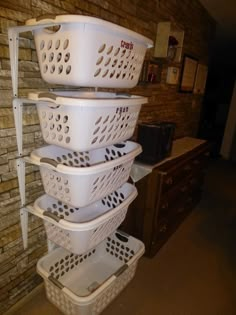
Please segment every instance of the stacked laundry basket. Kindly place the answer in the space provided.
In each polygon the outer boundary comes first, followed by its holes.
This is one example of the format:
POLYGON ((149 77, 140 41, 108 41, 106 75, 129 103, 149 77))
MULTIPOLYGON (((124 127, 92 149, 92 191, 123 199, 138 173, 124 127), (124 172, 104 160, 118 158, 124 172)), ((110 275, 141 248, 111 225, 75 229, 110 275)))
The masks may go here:
MULTIPOLYGON (((141 146, 137 143, 127 140, 133 135, 142 104, 148 103, 146 98, 122 93, 79 91, 64 91, 48 92, 33 92, 28 95, 29 101, 36 104, 43 137, 47 145, 33 151, 28 161, 39 166, 45 194, 34 202, 33 213, 43 219, 48 239, 59 246, 38 261, 37 270, 44 279, 48 298, 54 304, 64 313, 70 315, 94 315, 99 313, 109 304, 134 276, 138 260, 144 252, 143 243, 117 229, 124 219, 129 205, 137 195, 136 187, 127 182, 134 159, 141 151, 141 146)), ((32 27, 42 78, 49 83, 69 86, 115 88, 132 88, 137 84, 147 48, 152 47, 152 41, 132 31, 102 20, 85 16, 63 15, 48 19, 30 19, 26 24, 32 27)))

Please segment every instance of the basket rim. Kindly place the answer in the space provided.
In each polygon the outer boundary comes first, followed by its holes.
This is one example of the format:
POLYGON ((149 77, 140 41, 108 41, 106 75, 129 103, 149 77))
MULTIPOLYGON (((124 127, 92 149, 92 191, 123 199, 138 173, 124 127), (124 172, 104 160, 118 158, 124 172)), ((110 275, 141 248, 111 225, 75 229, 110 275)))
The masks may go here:
MULTIPOLYGON (((60 149, 66 152, 74 152, 71 150, 65 149, 61 147, 54 145, 47 145, 32 151, 30 155, 26 160, 30 163, 56 171, 60 173, 71 175, 94 175, 104 171, 107 171, 116 166, 124 164, 130 161, 136 157, 136 156, 142 152, 142 146, 136 142, 129 141, 124 142, 128 145, 132 145, 133 149, 127 154, 113 160, 103 163, 86 167, 78 167, 66 166, 60 163, 58 163, 54 160, 57 165, 56 167, 46 163, 43 163, 40 161, 42 157, 39 152, 44 149, 48 148, 52 150, 54 149, 60 149)), ((100 150, 103 148, 98 149, 94 149, 93 151, 100 150)))
MULTIPOLYGON (((43 211, 46 209, 43 209, 39 206, 39 202, 43 199, 45 199, 48 195, 46 194, 36 199, 33 206, 35 215, 50 223, 52 223, 56 226, 60 228, 76 232, 81 231, 88 231, 96 228, 107 221, 118 213, 124 208, 129 206, 129 205, 137 196, 138 195, 136 187, 134 185, 127 183, 126 183, 120 187, 125 189, 127 185, 131 187, 132 186, 132 190, 126 199, 119 205, 113 209, 107 210, 105 213, 100 215, 94 219, 93 219, 89 221, 79 223, 67 221, 66 219, 60 219, 59 222, 58 222, 43 215, 43 211)), ((79 207, 82 208, 87 208, 93 205, 94 204, 90 204, 90 205, 83 207, 79 207)), ((57 202, 57 199, 53 197, 49 197, 53 199, 57 202)), ((93 203, 96 204, 97 202, 93 203)))
POLYGON ((30 19, 25 22, 25 24, 29 26, 32 25, 32 26, 37 25, 42 25, 42 29, 46 23, 47 27, 51 25, 51 26, 59 24, 80 23, 88 24, 92 24, 98 26, 106 27, 109 31, 113 31, 117 35, 118 31, 126 36, 133 37, 135 41, 136 40, 142 42, 149 48, 153 47, 153 41, 145 36, 124 27, 108 21, 99 18, 83 15, 77 15, 69 14, 65 15, 61 15, 51 16, 43 18, 43 17, 36 18, 30 19))
POLYGON ((37 103, 48 102, 63 105, 71 105, 81 107, 94 107, 94 106, 98 107, 97 105, 98 103, 100 108, 102 106, 106 107, 125 106, 140 105, 148 103, 148 98, 143 96, 135 95, 130 95, 126 93, 116 93, 102 92, 80 91, 64 91, 62 90, 60 91, 47 92, 43 91, 33 91, 28 94, 28 99, 35 101, 37 103), (65 95, 62 94, 65 93, 65 95))
MULTIPOLYGON (((72 292, 68 287, 63 287, 62 292, 66 294, 67 298, 69 298, 74 304, 87 305, 93 303, 99 295, 103 293, 103 291, 111 285, 117 278, 115 275, 113 275, 107 279, 100 287, 89 295, 85 297, 81 297, 72 292)), ((40 258, 37 263, 37 271, 42 278, 46 281, 51 281, 47 278, 49 277, 49 273, 43 268, 43 263, 45 259, 50 259, 50 256, 54 256, 58 253, 63 252, 70 253, 70 252, 61 247, 55 249, 49 253, 40 258)), ((133 240, 136 244, 137 245, 139 245, 139 248, 132 258, 127 262, 128 268, 132 265, 136 263, 138 263, 138 261, 144 253, 145 251, 145 247, 143 242, 129 235, 129 238, 133 240)), ((107 237, 106 239, 102 241, 103 242, 101 243, 106 242, 107 237)), ((119 232, 119 230, 117 230, 113 233, 119 232)))

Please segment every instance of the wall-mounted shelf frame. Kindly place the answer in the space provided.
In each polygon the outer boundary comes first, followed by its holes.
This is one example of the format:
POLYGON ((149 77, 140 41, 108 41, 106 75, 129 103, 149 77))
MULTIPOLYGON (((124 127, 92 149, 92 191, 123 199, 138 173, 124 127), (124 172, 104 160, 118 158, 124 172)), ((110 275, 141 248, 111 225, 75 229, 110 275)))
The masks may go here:
POLYGON ((174 62, 179 62, 181 61, 183 45, 184 37, 184 30, 180 29, 175 26, 169 21, 165 21, 163 22, 159 22, 157 26, 156 40, 155 44, 154 53, 154 57, 159 58, 170 58, 170 56, 168 56, 168 49, 170 48, 169 43, 169 37, 172 36, 178 41, 178 45, 176 45, 175 49, 176 49, 174 57, 174 58, 170 60, 174 62))
MULTIPOLYGON (((41 24, 43 25, 31 26, 20 26, 12 27, 8 29, 8 35, 10 55, 11 76, 12 80, 12 86, 13 98, 12 103, 16 130, 17 150, 16 166, 18 179, 19 189, 21 201, 20 212, 20 221, 22 234, 23 246, 25 250, 28 246, 28 214, 29 212, 33 214, 33 208, 26 205, 25 186, 25 163, 30 161, 25 157, 23 155, 23 116, 22 118, 23 106, 25 104, 32 104, 32 101, 25 98, 18 98, 18 71, 19 67, 18 63, 19 57, 19 45, 20 33, 22 33, 50 26, 52 24, 41 24)), ((48 240, 48 251, 52 250, 55 246, 52 242, 48 240)))

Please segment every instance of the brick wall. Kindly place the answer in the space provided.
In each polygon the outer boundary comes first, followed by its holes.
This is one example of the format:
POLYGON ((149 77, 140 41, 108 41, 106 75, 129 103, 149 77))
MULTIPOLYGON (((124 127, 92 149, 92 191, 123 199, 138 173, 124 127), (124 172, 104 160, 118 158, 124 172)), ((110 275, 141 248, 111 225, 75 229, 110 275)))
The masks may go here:
MULTIPOLYGON (((41 281, 35 270, 36 261, 46 250, 45 234, 41 221, 32 216, 29 217, 29 245, 27 250, 23 250, 19 220, 19 209, 20 201, 17 177, 15 164, 17 155, 16 140, 11 99, 11 82, 7 30, 9 26, 20 25, 27 19, 45 14, 63 14, 67 13, 92 15, 108 20, 138 32, 154 40, 158 20, 169 20, 185 30, 184 52, 191 54, 207 63, 209 42, 213 35, 214 29, 214 22, 196 0, 144 0, 110 0, 104 1, 88 0, 12 0, 0 2, 0 117, 0 205, 1 209, 0 232, 0 313, 3 313, 34 288, 41 281)), ((161 83, 147 86, 139 86, 133 89, 131 93, 149 96, 149 103, 143 107, 140 117, 141 121, 149 121, 155 119, 171 120, 177 123, 176 137, 187 135, 195 135, 197 130, 202 98, 198 96, 178 93, 177 86, 169 86, 165 84, 167 63, 163 70, 161 83)), ((31 89, 47 88, 47 86, 40 78, 36 55, 31 34, 25 33, 20 41, 19 68, 19 78, 20 96, 26 96, 31 89)), ((24 127, 24 154, 28 154, 34 148, 42 143, 38 119, 34 106, 25 106, 23 115, 24 127)), ((26 169, 26 191, 27 201, 31 202, 43 192, 39 174, 35 167, 28 165, 26 169)))

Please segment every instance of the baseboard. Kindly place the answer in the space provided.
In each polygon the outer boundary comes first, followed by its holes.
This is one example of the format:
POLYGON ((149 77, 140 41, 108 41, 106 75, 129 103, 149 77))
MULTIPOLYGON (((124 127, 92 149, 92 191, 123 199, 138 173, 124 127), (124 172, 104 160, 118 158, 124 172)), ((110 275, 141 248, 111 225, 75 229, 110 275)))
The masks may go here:
POLYGON ((22 307, 37 295, 44 289, 44 283, 42 283, 40 284, 24 297, 20 300, 6 312, 5 311, 4 315, 16 315, 18 310, 22 307))

